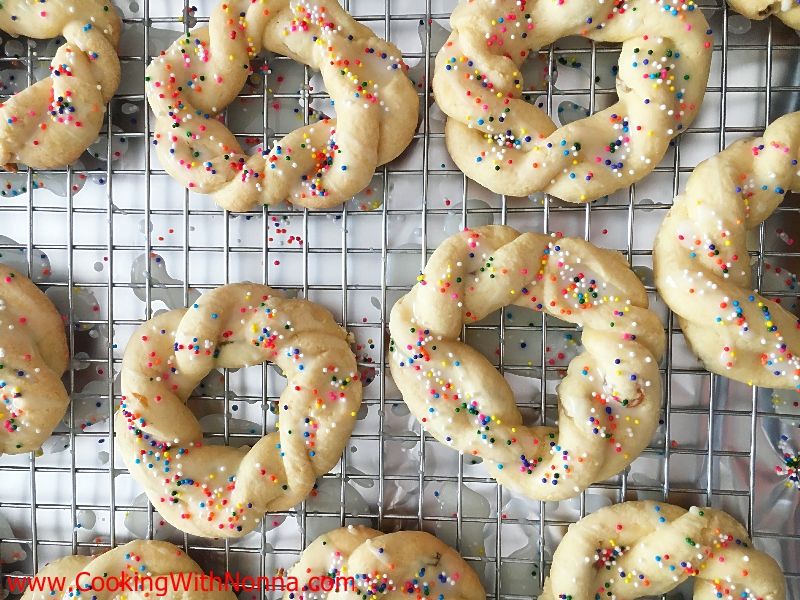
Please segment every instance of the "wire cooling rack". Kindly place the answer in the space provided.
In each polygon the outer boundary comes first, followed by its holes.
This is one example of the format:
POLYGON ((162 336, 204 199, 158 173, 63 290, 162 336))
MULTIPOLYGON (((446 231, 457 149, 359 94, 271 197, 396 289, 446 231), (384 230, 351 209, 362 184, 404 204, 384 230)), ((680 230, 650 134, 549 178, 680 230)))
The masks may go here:
MULTIPOLYGON (((677 324, 653 292, 651 249, 656 228, 693 166, 739 137, 758 134, 769 120, 800 107, 800 41, 776 19, 753 24, 717 3, 702 6, 715 32, 713 71, 702 112, 648 179, 589 206, 569 205, 544 195, 521 199, 495 196, 464 178, 444 149, 442 117, 426 85, 455 0, 344 0, 345 7, 376 32, 401 46, 422 99, 419 131, 405 155, 377 172, 371 186, 341 209, 323 212, 296 211, 283 206, 234 216, 173 184, 150 151, 151 125, 143 95, 145 62, 194 24, 204 22, 211 2, 116 0, 125 23, 122 45, 123 84, 111 103, 104 134, 76 165, 64 170, 25 172, 0 178, 0 259, 26 269, 64 313, 74 363, 65 380, 73 400, 66 420, 37 456, 0 458, 0 574, 32 574, 47 561, 71 553, 91 553, 139 537, 164 538, 183 545, 204 568, 264 576, 292 564, 300 550, 319 533, 344 524, 367 523, 384 530, 423 528, 457 547, 480 574, 491 597, 535 598, 548 571, 550 558, 567 525, 602 505, 633 498, 667 499, 680 505, 707 504, 726 509, 747 524, 756 544, 782 562, 792 597, 800 599, 800 490, 793 488, 785 469, 800 445, 798 401, 791 395, 747 387, 706 373, 687 351, 677 324), (460 227, 503 222, 521 229, 576 235, 623 252, 646 284, 668 330, 668 350, 662 369, 666 389, 662 425, 648 450, 624 474, 597 485, 573 501, 546 504, 523 499, 496 485, 470 457, 459 457, 421 432, 393 385, 385 362, 387 314, 437 243, 460 227), (293 512, 266 516, 262 531, 228 542, 184 536, 163 523, 132 482, 111 443, 122 348, 135 327, 159 310, 185 305, 204 289, 244 279, 266 283, 324 304, 355 334, 360 367, 369 381, 356 430, 338 468, 321 479, 315 494, 293 512)), ((553 422, 557 404, 554 388, 578 345, 579 333, 563 324, 512 308, 464 332, 507 376, 527 417, 553 422)), ((262 59, 226 118, 246 147, 259 146, 330 109, 319 81, 309 70, 279 56, 262 59)), ((541 51, 526 67, 527 95, 564 123, 614 101, 615 47, 569 39, 541 51)), ((211 375, 191 402, 209 436, 217 443, 248 444, 275 425, 274 407, 283 383, 271 366, 211 375)), ((792 236, 800 232, 800 204, 792 195, 753 238, 753 264, 759 289, 796 309, 798 258, 792 236)), ((3 39, 1 91, 7 95, 40 77, 58 43, 3 39)), ((241 596, 278 596, 264 591, 241 596)))

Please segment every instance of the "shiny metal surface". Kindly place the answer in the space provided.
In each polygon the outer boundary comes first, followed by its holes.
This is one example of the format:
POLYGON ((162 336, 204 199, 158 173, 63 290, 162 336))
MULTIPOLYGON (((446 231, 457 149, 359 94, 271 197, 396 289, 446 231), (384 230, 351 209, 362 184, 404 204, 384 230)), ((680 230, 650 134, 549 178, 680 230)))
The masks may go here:
MULTIPOLYGON (((773 554, 785 567, 791 597, 800 599, 800 491, 775 469, 784 463, 781 447, 800 451, 798 395, 751 388, 709 374, 688 354, 676 322, 654 294, 650 272, 652 235, 694 165, 740 137, 758 134, 770 119, 800 107, 800 39, 776 20, 753 24, 713 1, 701 5, 715 32, 714 61, 706 100, 697 121, 681 136, 654 173, 636 186, 590 205, 576 207, 545 196, 521 199, 495 196, 466 179, 449 160, 443 143, 443 119, 426 87, 453 0, 342 0, 358 18, 402 48, 422 97, 419 134, 403 157, 377 172, 371 188, 339 210, 315 213, 281 207, 232 216, 174 184, 147 150, 152 131, 143 96, 144 62, 208 13, 209 0, 192 9, 188 0, 116 0, 126 19, 122 45, 123 83, 106 119, 110 131, 79 164, 68 169, 0 176, 0 259, 22 266, 44 287, 65 315, 75 363, 66 380, 74 402, 64 423, 39 456, 0 458, 0 574, 29 573, 64 553, 89 553, 141 536, 169 539, 185 546, 203 567, 267 575, 291 564, 305 544, 323 531, 342 524, 367 522, 380 529, 425 528, 456 546, 482 575, 491 598, 535 598, 564 527, 600 506, 625 499, 657 498, 683 505, 708 504, 727 510, 747 524, 757 546, 773 554), (579 236, 623 252, 645 281, 668 330, 663 425, 647 451, 621 476, 597 485, 573 501, 544 504, 516 497, 496 484, 468 457, 458 457, 424 434, 405 409, 385 364, 387 313, 440 240, 460 227, 491 222, 579 236), (202 289, 242 279, 264 282, 325 304, 356 334, 360 367, 373 377, 353 439, 338 468, 321 480, 317 495, 287 514, 266 516, 263 530, 238 541, 224 542, 184 536, 164 525, 130 479, 110 442, 122 348, 136 325, 159 310, 188 303, 202 289)), ((555 387, 576 346, 579 334, 559 323, 510 309, 464 332, 509 378, 528 417, 551 422, 556 413, 555 387)), ((561 120, 604 107, 614 96, 615 48, 567 39, 530 60, 529 95, 561 120)), ((227 120, 249 146, 267 142, 312 117, 305 107, 329 110, 313 73, 282 58, 268 57, 269 73, 259 68, 227 120)), ((281 377, 269 366, 213 376, 192 402, 210 436, 219 442, 246 443, 275 425, 272 404, 282 388, 281 377)), ((800 258, 792 236, 800 236, 800 201, 791 195, 753 239, 752 257, 759 288, 796 308, 800 258)), ((48 45, 11 45, 4 36, 0 83, 13 90, 10 74, 32 81, 46 62, 48 45), (20 61, 8 56, 23 48, 20 61)), ((671 597, 690 597, 690 589, 680 588, 671 597)))

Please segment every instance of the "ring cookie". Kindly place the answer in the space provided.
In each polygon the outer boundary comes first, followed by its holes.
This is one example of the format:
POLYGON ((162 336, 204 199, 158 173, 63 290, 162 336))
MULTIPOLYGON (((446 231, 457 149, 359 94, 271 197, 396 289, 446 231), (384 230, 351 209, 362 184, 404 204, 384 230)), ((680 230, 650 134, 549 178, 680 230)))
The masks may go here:
POLYGON ((555 552, 550 572, 539 600, 603 598, 624 598, 657 597, 672 590, 689 578, 694 578, 694 598, 712 600, 784 600, 786 596, 785 581, 780 568, 774 559, 754 547, 744 527, 727 513, 715 509, 694 507, 688 510, 672 505, 647 501, 632 501, 603 508, 571 525, 555 552))
POLYGON ((410 143, 417 125, 419 100, 399 50, 351 17, 336 0, 224 0, 211 12, 209 24, 181 37, 147 67, 147 99, 156 117, 155 147, 164 169, 184 186, 196 192, 210 194, 223 209, 241 211, 284 201, 310 208, 329 208, 343 203, 368 186, 377 167, 395 159, 410 143), (299 128, 250 156, 218 116, 235 98, 251 74, 250 61, 264 49, 284 55, 320 71, 337 116, 299 128))
POLYGON ((662 397, 658 365, 666 340, 660 318, 649 310, 646 290, 620 253, 596 247, 580 239, 519 232, 507 226, 486 226, 451 236, 433 253, 415 287, 394 305, 390 318, 392 376, 409 408, 429 433, 443 444, 473 457, 480 457, 497 481, 533 499, 558 500, 574 497, 591 484, 609 478, 627 467, 648 445, 658 426, 662 397), (583 352, 573 359, 559 387, 558 428, 525 425, 508 382, 483 355, 459 339, 463 325, 477 322, 503 307, 513 305, 525 307, 582 327, 583 352))
POLYGON ((373 597, 390 598, 406 598, 413 593, 416 597, 443 600, 486 600, 485 591, 475 572, 457 552, 434 536, 425 532, 403 531, 387 534, 361 526, 348 526, 320 536, 303 552, 298 563, 288 571, 288 575, 297 579, 299 591, 284 594, 285 600, 316 600, 326 597, 330 600, 360 599, 373 597), (312 591, 319 588, 320 578, 332 578, 328 585, 334 589, 327 593, 312 591))
POLYGON ((115 420, 118 448, 132 476, 143 486, 152 504, 169 523, 184 532, 207 537, 240 537, 255 529, 264 513, 288 510, 311 494, 317 478, 331 469, 339 459, 352 430, 362 395, 362 386, 348 334, 324 308, 306 300, 286 299, 269 287, 251 283, 223 285, 202 295, 191 307, 161 313, 140 326, 126 346, 122 367, 122 401, 115 420), (250 449, 205 444, 199 422, 185 404, 195 388, 214 369, 237 369, 266 362, 273 362, 287 377, 287 385, 280 397, 278 431, 267 434, 250 449))
POLYGON ((469 177, 496 193, 519 196, 545 191, 569 202, 588 202, 626 187, 646 176, 658 165, 673 139, 693 122, 704 97, 710 67, 713 40, 706 20, 694 1, 632 0, 625 2, 518 0, 461 0, 451 16, 452 33, 436 57, 433 86, 436 102, 447 116, 446 145, 457 166, 469 177), (594 42, 622 42, 616 82, 618 101, 611 106, 559 128, 544 110, 525 100, 526 88, 521 71, 522 65, 532 54, 566 36, 580 35, 594 42))
POLYGON ((796 0, 728 0, 728 2, 735 11, 753 20, 763 20, 773 15, 782 21, 788 26, 794 29, 800 29, 800 3, 796 0))
POLYGON ((770 216, 782 202, 787 191, 800 189, 800 111, 781 117, 767 128, 762 137, 739 140, 721 152, 698 165, 688 179, 684 193, 676 197, 656 236, 653 255, 656 286, 661 296, 678 317, 684 337, 709 371, 752 385, 800 390, 800 320, 779 303, 756 292, 747 244, 748 233, 754 230, 770 216))
POLYGON ((38 170, 62 167, 73 162, 96 140, 105 120, 106 105, 117 90, 120 80, 120 65, 117 53, 117 47, 121 31, 121 20, 112 3, 102 0, 5 0, 0 8, 0 30, 15 36, 25 36, 36 39, 62 37, 67 41, 58 48, 50 64, 50 76, 34 83, 0 105, 0 166, 9 171, 16 171, 18 161, 38 170))
POLYGON ((47 296, 28 278, 6 265, 0 263, 0 454, 19 454, 38 450, 64 416, 69 403, 69 396, 60 377, 68 368, 68 348, 64 325, 60 314, 47 296))
POLYGON ((51 562, 37 572, 37 579, 46 586, 58 581, 64 582, 70 589, 33 591, 29 588, 21 600, 52 600, 61 591, 61 598, 67 600, 84 596, 97 600, 111 600, 122 597, 137 598, 164 598, 172 600, 236 600, 236 595, 205 576, 201 568, 179 548, 167 542, 136 540, 94 557, 74 555, 51 562), (76 584, 82 586, 90 586, 90 589, 75 591, 76 584), (136 592, 130 592, 127 587, 136 587, 136 592), (117 589, 118 582, 125 587, 117 589), (126 575, 129 579, 123 580, 126 575))

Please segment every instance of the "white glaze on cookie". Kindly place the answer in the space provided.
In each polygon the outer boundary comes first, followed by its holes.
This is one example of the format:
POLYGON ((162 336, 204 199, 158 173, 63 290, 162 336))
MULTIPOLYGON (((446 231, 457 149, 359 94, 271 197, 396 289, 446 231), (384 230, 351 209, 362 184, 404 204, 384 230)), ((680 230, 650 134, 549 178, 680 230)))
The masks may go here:
POLYGON ((385 164, 400 154, 410 143, 418 121, 418 99, 399 50, 353 19, 335 0, 225 0, 212 11, 209 26, 196 29, 178 40, 147 68, 147 99, 157 118, 154 143, 163 167, 187 188, 212 195, 217 203, 230 210, 248 210, 257 206, 285 201, 311 208, 325 208, 343 203, 368 185, 377 165, 385 164), (250 74, 250 61, 263 49, 286 55, 321 71, 327 90, 335 105, 337 119, 328 119, 296 129, 262 152, 247 156, 230 130, 216 116, 232 102, 250 74))
POLYGON ((770 556, 754 548, 744 527, 729 515, 719 510, 693 507, 688 511, 676 506, 648 501, 632 501, 603 508, 572 525, 556 550, 550 572, 539 600, 554 600, 600 598, 611 600, 631 600, 642 597, 654 597, 667 593, 689 578, 694 578, 694 598, 698 600, 784 600, 785 582, 779 566, 770 556))
POLYGON ((352 526, 332 531, 317 538, 303 553, 299 562, 287 573, 291 577, 297 577, 300 591, 284 593, 284 600, 338 600, 372 598, 400 599, 412 596, 421 600, 484 600, 486 596, 480 581, 472 569, 457 552, 431 534, 415 531, 403 531, 387 534, 364 527, 352 526), (335 587, 330 593, 312 591, 324 576, 334 579, 329 584, 335 587))
POLYGON ((52 562, 38 571, 37 576, 44 585, 61 577, 68 587, 75 584, 96 586, 89 590, 63 590, 62 594, 50 590, 26 591, 22 600, 52 600, 58 597, 67 600, 77 597, 88 597, 94 600, 113 600, 117 598, 143 599, 156 597, 171 600, 236 600, 236 595, 231 591, 221 589, 217 583, 207 579, 199 579, 205 575, 200 567, 179 548, 168 542, 136 540, 93 557, 83 556, 68 556, 52 562), (121 581, 125 587, 136 587, 136 591, 112 589, 121 581), (92 584, 93 579, 103 584, 104 589, 99 589, 101 585, 92 584))
POLYGON ((727 0, 731 7, 739 13, 751 19, 758 20, 763 20, 773 15, 782 21, 787 25, 795 29, 800 29, 800 1, 796 0, 727 0))
POLYGON ((136 330, 125 350, 122 372, 122 401, 116 416, 117 442, 127 467, 162 516, 181 531, 209 537, 239 537, 253 530, 265 512, 287 510, 308 496, 318 478, 337 463, 353 428, 363 389, 347 334, 324 308, 304 300, 284 299, 268 286, 245 283, 226 285, 203 294, 191 307, 159 314, 136 330), (205 445, 199 423, 185 403, 199 383, 213 368, 240 368, 268 361, 276 364, 289 380, 281 396, 279 430, 266 435, 250 449, 205 445))
POLYGON ((105 107, 119 86, 120 66, 116 50, 121 30, 121 21, 112 3, 101 0, 5 0, 0 6, 0 29, 12 35, 22 35, 37 39, 43 39, 63 36, 66 41, 57 51, 50 65, 50 76, 37 82, 0 104, 0 163, 6 170, 16 170, 16 162, 22 162, 31 167, 45 169, 65 166, 78 158, 96 139, 105 119, 105 107))
POLYGON ((0 454, 18 454, 37 450, 52 432, 66 411, 70 398, 60 378, 68 366, 68 349, 64 327, 60 314, 50 300, 26 276, 0 263, 0 454))
POLYGON ((570 202, 588 202, 627 186, 650 173, 663 157, 671 140, 690 125, 700 107, 708 79, 713 41, 705 18, 693 0, 632 0, 625 2, 518 0, 462 0, 451 16, 452 33, 437 56, 433 85, 436 101, 448 118, 445 135, 448 149, 459 168, 482 185, 497 193, 519 196, 544 191, 570 202), (523 99, 522 63, 532 54, 561 38, 575 34, 599 42, 622 42, 617 79, 618 103, 558 129, 546 112, 523 99))
POLYGON ((654 248, 654 265, 656 286, 663 299, 678 316, 684 336, 708 370, 752 385, 800 390, 800 321, 777 301, 766 298, 754 291, 747 241, 748 233, 769 217, 782 202, 787 191, 800 188, 800 113, 790 113, 769 126, 762 137, 737 141, 722 152, 698 165, 687 181, 686 191, 676 198, 656 237, 654 248))
POLYGON ((449 237, 434 253, 414 289, 395 304, 390 317, 392 375, 410 409, 435 438, 461 452, 482 458, 494 477, 507 486, 535 499, 556 500, 573 497, 590 485, 614 475, 631 463, 646 447, 658 425, 661 402, 661 388, 658 364, 664 348, 664 330, 657 316, 649 310, 645 289, 620 253, 595 247, 582 240, 518 232, 506 226, 486 226, 449 237), (524 425, 509 385, 485 357, 459 339, 463 324, 477 322, 501 307, 513 304, 527 307, 582 327, 584 352, 573 359, 559 389, 559 428, 524 425))

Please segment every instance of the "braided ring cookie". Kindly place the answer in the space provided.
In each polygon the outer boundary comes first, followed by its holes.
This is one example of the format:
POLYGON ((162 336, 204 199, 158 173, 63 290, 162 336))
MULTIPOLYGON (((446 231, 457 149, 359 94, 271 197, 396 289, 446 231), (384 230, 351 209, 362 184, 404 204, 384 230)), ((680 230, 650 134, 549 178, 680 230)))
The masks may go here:
POLYGON ((156 119, 155 145, 163 168, 186 188, 212 196, 222 208, 239 211, 284 201, 310 208, 326 208, 341 204, 369 185, 377 166, 395 159, 411 142, 418 120, 418 99, 399 50, 353 19, 336 0, 225 0, 212 11, 208 27, 200 27, 174 43, 147 68, 147 97, 156 119), (217 115, 235 99, 251 72, 249 63, 263 48, 290 57, 320 71, 335 108, 337 117, 299 128, 274 143, 272 149, 248 156, 217 115))
POLYGON ((68 346, 61 315, 46 295, 29 279, 6 265, 0 264, 0 454, 19 454, 37 450, 50 435, 67 410, 69 396, 60 377, 68 368, 68 346))
POLYGON ((26 0, 6 0, 0 10, 0 29, 14 36, 21 35, 37 39, 43 39, 63 36, 66 42, 59 47, 50 65, 50 77, 36 82, 0 105, 0 164, 5 170, 16 171, 18 161, 34 168, 53 168, 66 165, 76 160, 97 137, 105 118, 105 107, 117 89, 120 79, 120 65, 116 50, 121 30, 120 18, 112 4, 103 0, 50 0, 46 3, 26 0))
POLYGON ((461 1, 451 16, 452 33, 437 56, 433 84, 436 101, 447 116, 446 143, 453 160, 468 176, 496 193, 523 196, 542 190, 570 202, 588 202, 632 184, 651 172, 664 155, 671 140, 691 123, 701 105, 709 73, 713 41, 705 18, 692 0, 630 0, 626 3, 589 1, 547 2, 540 0, 461 1), (533 53, 559 39, 576 34, 598 42, 623 42, 617 81, 618 102, 605 110, 558 128, 544 111, 521 98, 525 87, 520 70, 523 62, 533 53))
POLYGON ((290 509, 312 492, 317 477, 329 471, 339 459, 352 430, 363 391, 347 333, 324 308, 306 300, 285 299, 269 287, 251 283, 225 285, 203 294, 192 307, 162 313, 140 326, 126 346, 122 368, 122 402, 115 419, 118 447, 131 474, 144 488, 151 502, 168 522, 184 532, 207 537, 240 537, 255 529, 263 513, 290 509), (250 449, 205 444, 200 425, 185 403, 203 378, 214 368, 240 368, 269 361, 275 363, 287 377, 287 386, 281 395, 279 430, 266 435, 250 449))
POLYGON ((728 0, 731 7, 737 12, 753 20, 763 20, 773 15, 782 21, 788 26, 794 29, 800 29, 800 2, 797 0, 728 0))
POLYGON ((632 599, 643 597, 656 597, 672 590, 690 577, 694 577, 694 598, 713 600, 783 600, 786 595, 784 577, 775 559, 753 547, 744 527, 727 513, 715 509, 693 507, 688 511, 676 506, 648 501, 631 501, 603 508, 572 525, 555 551, 549 576, 539 600, 602 598, 632 599))
POLYGON ((351 526, 334 530, 317 538, 303 553, 298 563, 290 569, 287 576, 297 578, 299 591, 284 593, 285 600, 313 600, 326 595, 310 591, 319 587, 318 581, 324 577, 334 578, 330 583, 334 588, 327 596, 328 600, 375 598, 408 598, 410 594, 420 597, 442 600, 486 600, 485 591, 475 572, 456 551, 431 534, 414 531, 403 531, 387 534, 361 526, 351 526))
POLYGON ((664 346, 664 332, 659 318, 649 310, 646 290, 620 253, 596 247, 582 240, 519 232, 506 226, 486 226, 449 237, 432 255, 418 284, 394 305, 390 316, 392 375, 410 409, 435 439, 461 452, 481 457, 493 476, 503 484, 527 496, 544 500, 571 498, 595 482, 609 478, 629 465, 646 448, 658 425, 661 402, 661 386, 658 365, 664 346), (524 425, 508 383, 485 357, 458 339, 464 324, 476 322, 510 304, 526 307, 582 327, 584 352, 573 359, 559 389, 559 428, 524 425))
POLYGON ((85 595, 95 600, 112 600, 116 598, 170 598, 188 600, 235 600, 237 596, 233 592, 221 589, 205 575, 200 567, 179 548, 168 542, 136 540, 108 551, 95 557, 75 555, 62 558, 48 564, 37 572, 38 581, 51 585, 60 579, 71 589, 57 590, 26 591, 21 600, 51 600, 60 593, 61 599, 68 600, 85 595), (79 585, 84 594, 74 590, 79 585), (126 587, 114 589, 120 584, 126 587))
POLYGON ((762 137, 741 140, 697 166, 687 181, 686 191, 676 198, 656 237, 654 247, 654 268, 656 285, 661 296, 678 317, 686 340, 708 370, 751 385, 800 390, 800 320, 776 302, 765 298, 753 290, 751 266, 747 249, 747 234, 769 217, 782 201, 787 190, 800 189, 800 115, 800 111, 781 117, 769 126, 762 137))

